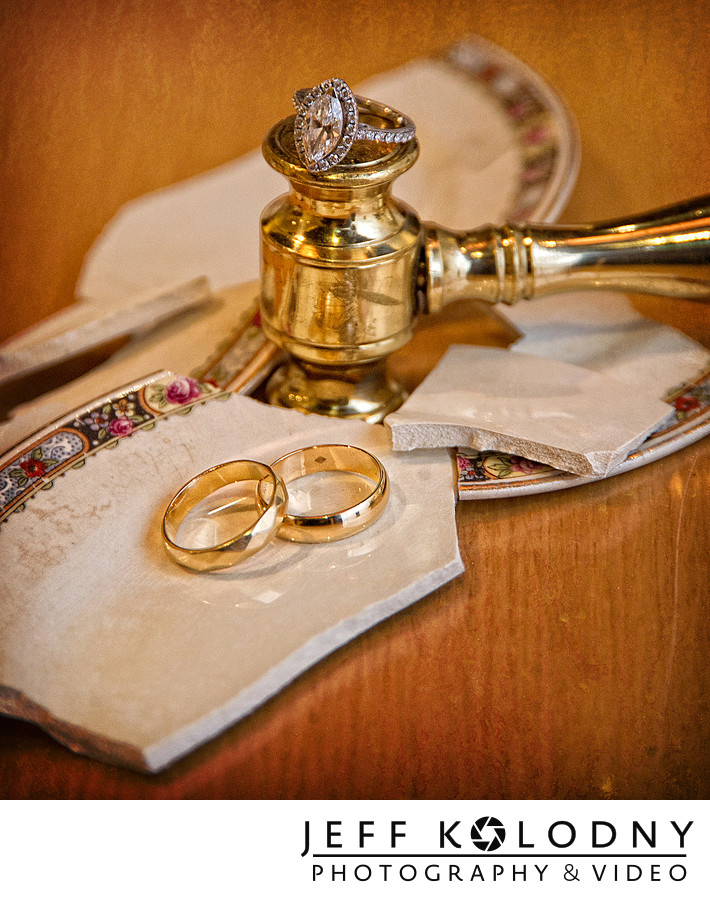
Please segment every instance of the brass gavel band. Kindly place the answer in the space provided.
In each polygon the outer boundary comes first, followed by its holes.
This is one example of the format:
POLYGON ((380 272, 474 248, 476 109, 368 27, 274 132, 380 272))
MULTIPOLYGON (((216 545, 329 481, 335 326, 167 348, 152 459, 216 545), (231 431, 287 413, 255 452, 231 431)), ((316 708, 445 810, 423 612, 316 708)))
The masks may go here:
POLYGON ((450 302, 463 298, 509 304, 547 294, 595 288, 649 293, 703 300, 710 298, 710 196, 704 196, 638 216, 590 225, 506 225, 500 228, 486 227, 467 232, 452 231, 435 224, 424 224, 423 280, 426 284, 423 311, 434 313, 450 302))
POLYGON ((217 465, 199 474, 182 487, 170 502, 164 515, 162 529, 165 546, 173 559, 186 568, 198 571, 213 571, 227 568, 253 555, 266 545, 274 536, 283 519, 288 500, 285 487, 280 477, 267 465, 252 460, 236 460, 217 465), (218 545, 201 548, 184 547, 177 542, 179 529, 189 512, 208 496, 224 486, 255 480, 256 517, 253 524, 218 545), (269 492, 264 497, 264 488, 269 492))
POLYGON ((318 445, 289 453, 272 463, 271 467, 286 485, 307 475, 326 472, 351 473, 362 475, 372 482, 372 490, 359 502, 349 507, 333 510, 321 515, 303 515, 287 513, 277 534, 279 538, 304 543, 313 543, 337 541, 348 537, 367 528, 378 519, 384 510, 389 496, 389 480, 385 468, 378 459, 363 449, 347 445, 318 445))

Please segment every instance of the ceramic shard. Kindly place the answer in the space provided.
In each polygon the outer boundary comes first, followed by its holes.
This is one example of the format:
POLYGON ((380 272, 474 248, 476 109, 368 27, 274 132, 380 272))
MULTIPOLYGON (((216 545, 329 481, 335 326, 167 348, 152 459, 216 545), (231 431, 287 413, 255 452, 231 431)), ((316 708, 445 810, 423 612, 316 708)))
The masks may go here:
POLYGON ((664 398, 667 392, 701 375, 710 365, 710 351, 674 328, 646 318, 636 311, 627 297, 617 293, 601 291, 581 291, 537 298, 532 302, 496 307, 524 336, 511 347, 514 352, 545 357, 589 368, 623 382, 633 390, 640 389, 651 392, 658 398, 664 398))
POLYGON ((669 406, 643 389, 634 389, 614 379, 579 366, 499 349, 455 345, 398 411, 387 417, 395 450, 459 446, 510 453, 582 475, 607 475, 669 415, 669 406))
POLYGON ((80 468, 68 470, 49 490, 41 490, 1 526, 0 587, 0 711, 38 723, 70 747, 102 759, 146 770, 158 770, 240 719, 330 652, 462 572, 456 532, 454 478, 448 453, 436 451, 407 456, 392 453, 385 428, 271 408, 247 398, 234 396, 158 422, 153 430, 138 431, 122 440, 115 451, 99 451, 80 468), (269 462, 294 449, 325 443, 346 443, 367 449, 383 462, 391 479, 391 496, 383 515, 368 529, 340 542, 303 546, 278 539, 237 567, 213 574, 197 574, 175 565, 162 544, 160 527, 163 510, 177 489, 200 471, 229 459, 244 457, 269 462))

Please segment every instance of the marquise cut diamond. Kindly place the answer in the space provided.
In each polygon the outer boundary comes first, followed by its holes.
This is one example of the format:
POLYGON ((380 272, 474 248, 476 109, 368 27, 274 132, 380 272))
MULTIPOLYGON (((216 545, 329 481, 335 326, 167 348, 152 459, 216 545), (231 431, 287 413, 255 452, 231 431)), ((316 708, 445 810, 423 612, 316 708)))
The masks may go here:
POLYGON ((340 100, 329 90, 311 102, 306 112, 303 129, 303 140, 308 155, 313 162, 317 162, 328 156, 338 145, 343 134, 343 110, 340 100))

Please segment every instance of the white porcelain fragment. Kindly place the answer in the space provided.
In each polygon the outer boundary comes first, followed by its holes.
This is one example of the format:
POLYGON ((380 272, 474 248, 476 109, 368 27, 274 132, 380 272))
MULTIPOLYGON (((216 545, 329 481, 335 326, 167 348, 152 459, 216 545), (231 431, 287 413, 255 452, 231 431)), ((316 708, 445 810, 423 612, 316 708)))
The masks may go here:
POLYGON ((695 379, 710 367, 710 350, 673 328, 648 319, 635 310, 627 297, 619 293, 600 291, 582 291, 544 297, 497 308, 524 336, 510 348, 516 352, 537 355, 582 366, 610 376, 634 389, 641 389, 661 398, 684 383, 695 379))
POLYGON ((616 380, 579 366, 488 347, 452 346, 434 370, 397 412, 387 417, 395 450, 462 446, 481 450, 490 449, 513 454, 582 475, 605 475, 623 460, 669 413, 669 407, 648 391, 633 389, 616 380))
MULTIPOLYGON (((180 317, 165 322, 158 328, 135 338, 105 362, 78 378, 12 410, 10 420, 0 423, 0 455, 18 442, 41 428, 98 397, 110 393, 119 386, 143 379, 146 375, 165 369, 193 374, 204 371, 212 358, 221 359, 221 349, 234 335, 243 333, 256 312, 259 283, 253 283, 221 291, 180 317)), ((99 315, 100 303, 81 302, 56 316, 64 323, 91 320, 87 315, 99 315)), ((265 340, 257 328, 249 328, 241 347, 241 357, 246 363, 265 340)), ((40 338, 49 339, 47 330, 54 321, 54 317, 37 326, 40 338)), ((34 327, 27 335, 12 341, 11 346, 25 347, 34 327)), ((241 368, 240 357, 232 360, 235 369, 241 368)), ((125 303, 131 307, 132 298, 125 303)))
POLYGON ((6 348, 0 347, 0 385, 60 363, 109 341, 147 331, 187 310, 206 302, 210 297, 209 285, 206 278, 201 278, 163 290, 154 291, 146 297, 140 297, 120 308, 100 313, 93 303, 86 302, 75 305, 33 328, 23 332, 6 348), (61 327, 62 320, 67 326, 52 337, 45 333, 54 326, 61 327))
POLYGON ((75 750, 140 769, 158 770, 247 714, 307 668, 360 633, 427 594, 462 571, 454 515, 454 477, 449 452, 432 451, 415 455, 393 454, 385 427, 322 418, 268 407, 245 397, 232 396, 159 421, 153 430, 135 432, 112 450, 101 450, 30 499, 0 527, 0 711, 37 722, 75 750), (239 566, 216 574, 197 574, 181 568, 167 556, 159 528, 165 507, 178 488, 203 469, 240 456, 269 462, 294 449, 325 442, 349 443, 369 450, 383 461, 391 481, 391 496, 384 514, 372 527, 342 542, 304 546, 277 540, 239 566))

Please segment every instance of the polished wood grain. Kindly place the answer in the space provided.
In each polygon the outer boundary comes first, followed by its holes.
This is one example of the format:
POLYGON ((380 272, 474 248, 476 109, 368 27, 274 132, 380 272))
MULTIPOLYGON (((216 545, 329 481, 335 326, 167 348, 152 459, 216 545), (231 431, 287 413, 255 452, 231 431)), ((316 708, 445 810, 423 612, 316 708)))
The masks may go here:
MULTIPOLYGON (((160 775, 146 777, 74 755, 30 724, 0 719, 0 797, 477 798, 710 798, 710 606, 710 440, 706 439, 652 465, 610 480, 548 495, 460 503, 456 516, 466 572, 458 579, 334 653, 245 720, 160 775)), ((120 205, 130 198, 213 166, 256 146, 273 121, 287 113, 292 88, 338 73, 352 83, 389 65, 436 50, 469 31, 483 34, 534 66, 565 95, 581 126, 583 164, 564 221, 600 220, 710 191, 710 85, 706 44, 710 10, 705 2, 547 2, 431 2, 364 0, 351 17, 342 3, 133 0, 114 5, 92 0, 19 0, 0 4, 0 147, 2 335, 8 335, 70 302, 84 252, 120 205)), ((453 309, 397 362, 412 383, 422 376, 451 330, 499 346, 509 340, 503 328, 485 315, 453 309)), ((639 309, 710 344, 710 307, 666 299, 634 298, 639 309)))

